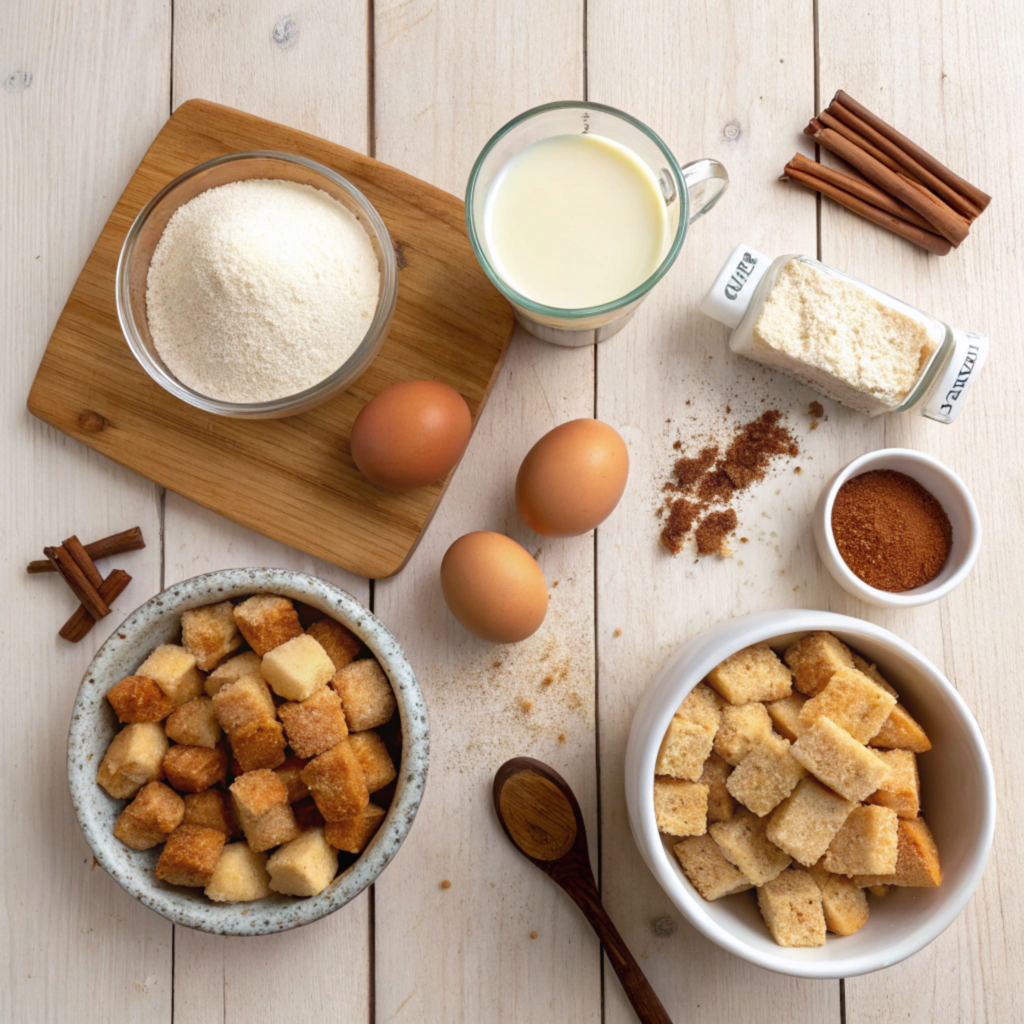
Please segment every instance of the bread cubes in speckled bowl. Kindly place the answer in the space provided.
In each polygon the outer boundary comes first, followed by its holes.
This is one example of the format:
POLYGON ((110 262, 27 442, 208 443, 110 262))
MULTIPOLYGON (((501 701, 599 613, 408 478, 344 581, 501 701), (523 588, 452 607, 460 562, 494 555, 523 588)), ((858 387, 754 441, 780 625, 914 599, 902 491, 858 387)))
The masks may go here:
POLYGON ((405 653, 387 628, 352 596, 316 577, 280 569, 238 569, 213 572, 176 584, 142 605, 115 631, 94 658, 76 697, 69 735, 68 772, 73 806, 98 863, 133 897, 175 923, 216 934, 255 935, 278 932, 313 922, 344 906, 377 878, 394 856, 412 826, 424 790, 429 758, 429 726, 422 695, 405 653), (266 646, 245 616, 234 612, 253 595, 277 595, 290 618, 291 639, 277 636, 266 646), (274 693, 273 708, 257 728, 231 720, 239 708, 271 703, 270 690, 258 701, 225 701, 220 692, 260 688, 260 677, 249 674, 227 680, 214 677, 237 675, 227 663, 234 657, 241 672, 252 661, 274 693), (162 732, 155 762, 140 774, 109 750, 116 736, 135 728, 162 732), (394 696, 391 720, 380 724, 359 700, 361 679, 376 660, 394 696), (292 692, 299 675, 289 665, 289 643, 294 664, 315 646, 339 671, 310 694, 292 692), (334 777, 337 759, 346 761, 350 773, 369 783, 369 804, 355 816, 335 801, 349 799, 334 777), (329 639, 330 619, 351 631, 349 663, 341 666, 329 639), (340 741, 329 733, 336 693, 349 724, 340 741), (141 699, 148 684, 158 699, 169 695, 177 708, 167 716, 141 699), (217 615, 236 622, 241 635, 218 637, 217 615), (160 658, 191 662, 184 670, 161 676, 160 658), (267 813, 272 789, 288 787, 287 802, 267 813), (389 759, 395 770, 374 778, 374 765, 389 759), (140 668, 146 663, 158 681, 162 694, 140 668), (209 814, 223 807, 221 832, 209 814), (166 749, 181 755, 167 764, 166 749), (182 638, 182 615, 188 611, 186 633, 182 638), (124 681, 112 702, 107 695, 124 681))

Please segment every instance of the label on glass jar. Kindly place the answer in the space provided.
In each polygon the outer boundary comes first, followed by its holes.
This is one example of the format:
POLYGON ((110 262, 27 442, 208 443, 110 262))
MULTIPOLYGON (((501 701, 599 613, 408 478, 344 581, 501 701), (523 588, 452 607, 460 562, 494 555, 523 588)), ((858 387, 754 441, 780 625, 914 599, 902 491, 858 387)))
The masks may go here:
POLYGON ((963 406, 967 390, 980 373, 988 353, 990 343, 988 337, 975 333, 951 328, 954 341, 954 350, 945 368, 929 394, 921 411, 923 415, 942 423, 951 423, 959 414, 963 406))

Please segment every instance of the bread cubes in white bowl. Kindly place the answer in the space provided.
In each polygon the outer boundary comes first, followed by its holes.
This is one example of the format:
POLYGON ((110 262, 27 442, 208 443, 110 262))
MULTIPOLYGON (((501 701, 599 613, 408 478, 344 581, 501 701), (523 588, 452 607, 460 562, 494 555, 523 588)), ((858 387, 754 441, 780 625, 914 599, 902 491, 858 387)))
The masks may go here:
POLYGON ((672 901, 694 927, 721 947, 754 964, 783 974, 811 978, 843 978, 867 973, 901 962, 935 939, 963 910, 982 877, 992 841, 995 819, 995 788, 990 760, 977 723, 959 694, 941 672, 916 649, 885 629, 851 617, 810 610, 789 610, 754 614, 723 622, 685 644, 653 679, 635 714, 627 747, 625 771, 626 799, 631 829, 642 857, 672 901), (900 702, 931 738, 932 750, 919 758, 921 815, 929 825, 941 858, 942 882, 935 888, 892 888, 884 898, 871 900, 869 920, 854 935, 830 935, 822 945, 802 949, 776 945, 750 891, 706 901, 691 884, 672 850, 680 839, 659 832, 654 799, 655 767, 664 735, 683 699, 728 657, 755 644, 766 643, 779 654, 807 634, 826 630, 873 664, 898 692, 900 702))
MULTIPOLYGON (((74 707, 69 735, 68 772, 72 801, 83 832, 99 864, 133 897, 173 922, 217 934, 252 935, 274 933, 310 923, 344 906, 375 880, 393 858, 412 825, 424 791, 429 760, 429 730, 426 708, 413 670, 396 639, 378 619, 350 595, 326 581, 285 569, 225 569, 178 583, 150 600, 130 615, 99 650, 83 680, 74 707), (114 828, 125 807, 125 800, 114 799, 97 781, 97 771, 121 725, 106 694, 122 680, 134 674, 157 646, 179 642, 182 612, 255 595, 280 595, 346 627, 378 662, 394 694, 391 746, 397 770, 383 822, 359 854, 341 853, 338 872, 332 883, 307 899, 277 893, 247 902, 213 902, 201 888, 167 884, 156 877, 155 870, 162 848, 134 849, 114 836, 114 828)), ((243 768, 240 780, 258 774, 243 768)))

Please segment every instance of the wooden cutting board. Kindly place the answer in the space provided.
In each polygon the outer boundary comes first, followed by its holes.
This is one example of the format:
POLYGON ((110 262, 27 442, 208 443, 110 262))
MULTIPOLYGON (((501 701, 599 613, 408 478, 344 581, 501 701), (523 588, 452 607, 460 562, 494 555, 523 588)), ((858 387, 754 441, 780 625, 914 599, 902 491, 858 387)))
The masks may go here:
POLYGON ((115 207, 81 273, 51 337, 28 399, 29 411, 69 435, 164 486, 239 523, 365 577, 384 578, 401 570, 434 512, 448 482, 396 496, 377 489, 356 471, 347 444, 354 419, 367 400, 385 387, 402 380, 435 379, 449 383, 467 399, 475 424, 499 371, 514 328, 512 309, 479 268, 466 236, 462 201, 395 168, 313 136, 212 102, 190 101, 178 108, 155 139, 115 207), (278 420, 234 420, 197 411, 164 391, 138 366, 120 330, 115 305, 115 270, 122 243, 137 213, 153 194, 181 173, 212 157, 247 150, 276 150, 302 155, 327 165, 353 182, 376 208, 390 232, 400 267, 397 305, 390 333, 370 369, 342 394, 309 412, 278 420))

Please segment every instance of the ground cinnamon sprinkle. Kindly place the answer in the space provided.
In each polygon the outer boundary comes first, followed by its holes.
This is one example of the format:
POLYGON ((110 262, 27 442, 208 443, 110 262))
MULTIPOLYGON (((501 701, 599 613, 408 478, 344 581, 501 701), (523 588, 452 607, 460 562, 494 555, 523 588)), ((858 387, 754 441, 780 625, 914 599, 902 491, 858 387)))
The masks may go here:
POLYGON ((796 457, 800 450, 792 434, 781 422, 783 415, 779 410, 769 410, 750 422, 738 426, 723 456, 717 444, 706 444, 696 456, 685 456, 676 460, 670 481, 663 486, 668 495, 660 511, 663 521, 660 541, 674 555, 683 549, 686 538, 693 532, 697 543, 698 554, 729 554, 727 539, 737 527, 737 515, 730 505, 737 493, 764 479, 773 460, 779 457, 796 457))
POLYGON ((928 583, 940 573, 952 548, 952 525, 938 500, 913 478, 894 470, 874 470, 852 478, 844 483, 836 495, 832 515, 832 531, 841 556, 854 574, 871 587, 893 593, 905 592, 928 583))

